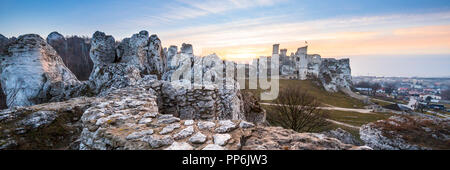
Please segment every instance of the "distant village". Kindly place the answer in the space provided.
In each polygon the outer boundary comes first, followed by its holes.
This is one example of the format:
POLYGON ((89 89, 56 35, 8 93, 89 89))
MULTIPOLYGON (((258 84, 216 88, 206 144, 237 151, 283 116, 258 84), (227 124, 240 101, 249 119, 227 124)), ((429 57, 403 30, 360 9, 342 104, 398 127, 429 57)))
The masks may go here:
POLYGON ((352 79, 354 86, 353 90, 363 95, 366 95, 372 97, 372 102, 377 103, 386 108, 399 111, 404 111, 408 112, 413 111, 437 115, 446 114, 450 113, 450 78, 413 78, 389 77, 357 76, 352 79))

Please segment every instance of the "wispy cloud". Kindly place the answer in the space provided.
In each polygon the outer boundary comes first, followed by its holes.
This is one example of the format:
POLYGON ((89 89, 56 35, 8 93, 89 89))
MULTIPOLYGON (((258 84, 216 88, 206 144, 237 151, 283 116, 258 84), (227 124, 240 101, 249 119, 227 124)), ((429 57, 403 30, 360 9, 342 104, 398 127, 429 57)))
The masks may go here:
MULTIPOLYGON (((401 43, 405 43, 414 36, 429 34, 429 37, 422 37, 423 40, 432 39, 436 40, 433 47, 440 48, 439 52, 450 52, 450 51, 441 49, 443 46, 450 50, 450 46, 443 40, 448 40, 450 31, 447 27, 450 23, 450 12, 441 12, 439 13, 415 14, 402 14, 362 17, 335 18, 318 20, 290 22, 284 18, 288 16, 275 16, 240 20, 226 23, 217 24, 164 31, 159 33, 166 45, 175 44, 179 44, 186 42, 194 44, 197 54, 208 55, 203 52, 212 52, 217 49, 223 53, 227 53, 224 49, 228 46, 230 51, 239 48, 245 48, 263 45, 270 51, 270 45, 274 43, 291 44, 297 44, 297 47, 292 46, 290 50, 294 50, 306 40, 310 42, 313 46, 320 47, 312 51, 328 55, 348 55, 366 53, 372 53, 383 48, 382 44, 386 44, 385 50, 393 53, 400 53, 400 50, 405 50, 401 43), (367 49, 350 51, 355 47, 339 44, 340 43, 356 45, 355 42, 367 44, 367 49), (398 44, 382 42, 383 39, 392 41, 398 44), (375 48, 371 48, 368 42, 373 42, 379 44, 372 44, 375 48), (395 47, 399 47, 397 52, 395 51, 395 47), (338 49, 335 47, 343 47, 343 49, 338 49), (332 49, 324 49, 326 47, 332 49), (322 43, 327 45, 320 45, 322 43), (344 51, 349 53, 345 54, 344 51)), ((255 56, 262 55, 261 51, 253 53, 255 56)), ((420 39, 414 38, 419 41, 414 43, 420 43, 420 39)))
POLYGON ((164 7, 166 12, 162 15, 157 17, 164 18, 171 21, 176 20, 186 19, 209 15, 212 14, 217 14, 233 10, 269 6, 286 1, 288 0, 177 0, 176 2, 171 4, 164 7))

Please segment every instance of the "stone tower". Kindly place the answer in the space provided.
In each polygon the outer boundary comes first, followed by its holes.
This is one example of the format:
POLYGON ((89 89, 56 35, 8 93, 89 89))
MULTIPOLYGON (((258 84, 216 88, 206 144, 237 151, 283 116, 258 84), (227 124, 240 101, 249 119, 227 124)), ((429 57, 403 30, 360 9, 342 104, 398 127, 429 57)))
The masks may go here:
POLYGON ((279 54, 279 45, 281 44, 274 44, 273 47, 273 54, 279 54))

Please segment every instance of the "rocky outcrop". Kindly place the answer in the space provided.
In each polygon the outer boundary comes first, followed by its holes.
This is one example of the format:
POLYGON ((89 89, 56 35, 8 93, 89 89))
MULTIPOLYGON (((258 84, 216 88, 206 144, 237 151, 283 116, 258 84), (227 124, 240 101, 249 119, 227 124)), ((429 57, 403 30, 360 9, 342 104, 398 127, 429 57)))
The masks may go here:
POLYGON ((110 64, 115 62, 116 60, 115 40, 113 37, 102 32, 96 31, 93 35, 91 42, 90 57, 94 64, 94 67, 100 67, 104 65, 110 64))
POLYGON ((189 88, 191 84, 189 81, 177 81, 171 82, 158 80, 151 76, 147 76, 137 82, 137 86, 139 86, 154 90, 157 97, 158 108, 162 114, 172 114, 182 119, 198 119, 207 120, 220 119, 218 120, 229 119, 237 120, 239 119, 244 120, 245 118, 243 107, 240 94, 235 91, 226 91, 226 89, 221 89, 214 85, 209 85, 202 88, 189 88), (235 103, 231 103, 232 100, 239 100, 235 103))
POLYGON ((152 74, 160 76, 164 73, 166 64, 165 63, 165 54, 162 48, 161 42, 156 35, 151 35, 149 38, 149 33, 146 31, 142 31, 137 34, 135 34, 130 38, 126 38, 118 45, 117 50, 117 57, 116 62, 121 63, 127 63, 128 65, 132 65, 141 70, 142 74, 152 74))
POLYGON ((319 75, 319 79, 325 89, 325 90, 330 91, 336 92, 340 90, 341 89, 350 89, 351 83, 351 71, 350 66, 349 59, 342 59, 338 60, 336 59, 329 58, 325 59, 322 59, 322 61, 320 67, 319 75))
POLYGON ((247 150, 345 150, 371 150, 371 148, 364 146, 356 146, 342 143, 338 140, 334 138, 327 137, 323 134, 311 133, 299 133, 292 130, 286 129, 279 127, 258 127, 254 128, 250 136, 246 136, 245 142, 243 142, 242 149, 247 150))
MULTIPOLYGON (((60 101, 81 96, 106 96, 110 91, 136 85, 140 82, 155 90, 158 97, 157 102, 161 113, 173 114, 183 119, 222 119, 245 120, 245 114, 243 98, 234 79, 221 79, 222 75, 231 73, 223 72, 223 68, 229 66, 236 66, 231 62, 225 62, 214 55, 206 57, 194 57, 192 45, 184 43, 179 54, 176 47, 172 46, 167 53, 171 56, 166 62, 164 50, 161 49, 161 43, 156 35, 148 36, 148 31, 142 31, 129 38, 125 38, 116 48, 114 38, 101 32, 94 33, 91 42, 90 56, 94 64, 94 68, 88 80, 80 83, 77 81, 61 88, 52 88, 57 94, 46 95, 51 99, 27 104, 31 105, 49 101, 60 101), (169 78, 174 74, 180 73, 181 80, 167 81, 158 80, 163 71, 169 78), (167 62, 171 64, 166 67, 167 62)), ((53 43, 64 40, 63 36, 56 32, 49 35, 48 42, 53 43)), ((264 116, 256 118, 259 112, 251 112, 253 122, 258 123, 263 122, 264 116)), ((28 74, 36 74, 35 70, 22 70, 28 74)), ((248 111, 257 111, 258 109, 248 109, 248 111)), ((32 85, 34 89, 41 86, 32 85)), ((55 75, 63 73, 55 71, 55 75)), ((259 110, 263 116, 263 110, 259 110)), ((26 105, 22 103, 18 105, 26 105)))
POLYGON ((47 43, 53 46, 52 44, 60 44, 67 45, 63 43, 66 41, 64 40, 66 40, 64 36, 61 34, 55 31, 56 32, 51 32, 47 37, 46 39, 47 43))
POLYGON ((161 43, 155 34, 149 37, 147 31, 142 31, 134 35, 130 38, 126 38, 115 48, 113 37, 97 31, 93 36, 92 40, 91 55, 90 53, 91 58, 94 62, 94 69, 90 76, 88 85, 90 89, 93 89, 93 94, 103 94, 112 89, 122 88, 128 86, 133 85, 145 75, 151 75, 161 76, 165 66, 164 63, 165 58, 161 47, 161 43))
POLYGON ((264 110, 257 99, 253 94, 254 93, 247 92, 243 92, 240 94, 242 94, 244 109, 245 116, 246 120, 251 122, 263 124, 266 123, 266 110, 264 110))
POLYGON ((156 91, 146 85, 138 85, 115 90, 102 97, 82 98, 76 98, 63 102, 42 104, 29 107, 18 107, 5 110, 0 113, 0 149, 94 149, 98 150, 123 149, 157 150, 161 149, 170 150, 226 150, 249 149, 368 149, 364 147, 359 147, 342 143, 336 139, 326 137, 320 134, 310 133, 299 133, 278 127, 265 127, 241 120, 183 120, 171 114, 161 114, 158 109, 156 91))
POLYGON ((33 34, 21 35, 17 40, 16 40, 8 45, 8 54, 0 56, 1 64, 0 62, 1 81, 2 87, 7 97, 7 103, 8 107, 17 106, 28 106, 51 101, 56 101, 55 97, 59 96, 64 93, 64 90, 79 83, 77 79, 69 69, 64 64, 54 49, 43 40, 39 35, 33 34))
POLYGON ((418 117, 398 116, 394 116, 386 120, 382 120, 364 125, 360 128, 360 137, 366 144, 374 149, 387 150, 411 150, 434 149, 450 149, 450 123, 448 119, 418 117))
POLYGON ((339 140, 343 143, 348 144, 359 146, 363 145, 363 143, 355 138, 352 134, 340 128, 336 128, 338 129, 328 131, 323 133, 325 135, 329 137, 338 139, 339 140))
POLYGON ((170 114, 162 114, 158 112, 155 93, 152 89, 130 87, 115 91, 107 96, 105 101, 100 103, 96 106, 87 109, 81 118, 83 127, 80 139, 80 149, 129 149, 133 150, 137 149, 194 150, 211 150, 258 149, 285 149, 285 146, 293 146, 288 149, 364 149, 349 145, 344 144, 335 139, 325 137, 318 134, 302 134, 280 128, 262 127, 245 121, 237 120, 182 120, 170 114), (267 133, 273 136, 262 135, 259 133, 267 133), (274 142, 278 142, 279 146, 274 146, 274 142), (284 134, 284 138, 280 137, 284 134))
POLYGON ((80 118, 86 109, 94 105, 102 99, 100 98, 87 98, 81 97, 62 102, 41 104, 28 107, 14 107, 0 111, 0 149, 79 149, 79 139, 81 132, 80 118))

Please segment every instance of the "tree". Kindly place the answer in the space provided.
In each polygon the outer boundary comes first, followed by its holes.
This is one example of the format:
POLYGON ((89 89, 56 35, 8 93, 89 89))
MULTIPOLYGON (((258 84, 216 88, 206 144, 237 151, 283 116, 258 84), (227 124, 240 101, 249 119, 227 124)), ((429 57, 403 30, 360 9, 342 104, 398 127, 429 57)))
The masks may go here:
POLYGON ((450 88, 441 92, 441 97, 445 100, 450 100, 450 88))
POLYGON ((317 132, 330 123, 327 120, 328 114, 324 112, 319 108, 320 104, 315 97, 304 91, 298 88, 290 88, 280 91, 279 97, 273 102, 275 102, 274 106, 270 107, 268 117, 268 122, 274 125, 279 125, 285 128, 292 129, 299 132, 317 132))
POLYGON ((432 97, 431 96, 427 96, 425 100, 427 103, 430 103, 432 99, 432 97))
POLYGON ((387 94, 391 94, 396 88, 396 84, 394 83, 387 83, 385 86, 385 91, 387 94))
POLYGON ((372 95, 375 95, 376 91, 380 89, 381 89, 382 86, 378 83, 374 83, 370 85, 370 88, 372 88, 372 95))
POLYGON ((358 83, 354 86, 356 87, 363 88, 371 88, 371 84, 369 82, 365 81, 362 81, 358 83))
POLYGON ((6 96, 3 92, 1 85, 0 83, 0 110, 5 109, 7 108, 6 103, 6 96))

